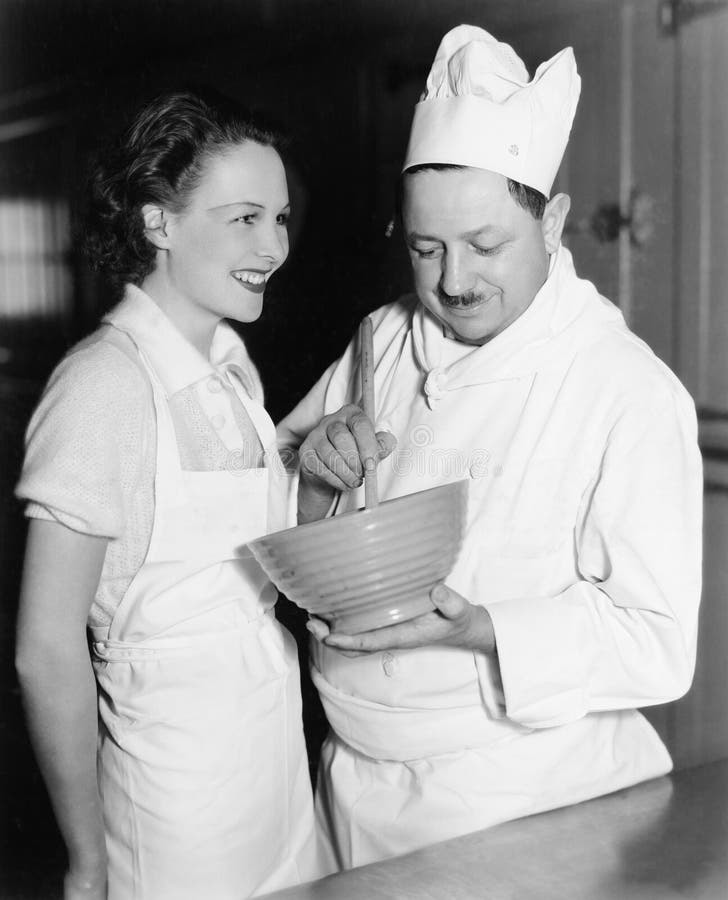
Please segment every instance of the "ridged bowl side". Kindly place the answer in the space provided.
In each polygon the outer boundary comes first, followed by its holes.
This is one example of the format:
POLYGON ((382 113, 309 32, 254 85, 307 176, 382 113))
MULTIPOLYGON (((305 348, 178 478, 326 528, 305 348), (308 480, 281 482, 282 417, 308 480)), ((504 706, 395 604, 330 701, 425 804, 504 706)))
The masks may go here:
POLYGON ((294 602, 309 612, 330 620, 336 629, 352 633, 401 621, 431 608, 429 593, 431 587, 449 574, 461 545, 466 513, 468 482, 460 481, 385 502, 375 509, 352 512, 260 538, 248 545, 274 584, 294 602))

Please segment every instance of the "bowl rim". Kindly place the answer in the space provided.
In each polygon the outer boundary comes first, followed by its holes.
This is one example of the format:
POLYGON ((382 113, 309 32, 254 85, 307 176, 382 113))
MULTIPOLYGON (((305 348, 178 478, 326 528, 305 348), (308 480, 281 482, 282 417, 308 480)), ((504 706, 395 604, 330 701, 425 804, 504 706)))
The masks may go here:
POLYGON ((368 509, 363 507, 336 515, 328 515, 321 519, 263 535, 245 543, 247 547, 252 550, 257 545, 261 545, 272 538, 282 536, 295 531, 299 536, 304 528, 308 533, 322 527, 328 522, 334 519, 339 520, 363 514, 370 518, 375 517, 379 511, 412 497, 442 491, 456 489, 462 492, 469 484, 469 479, 459 479, 455 481, 449 482, 382 501, 377 507, 368 509))

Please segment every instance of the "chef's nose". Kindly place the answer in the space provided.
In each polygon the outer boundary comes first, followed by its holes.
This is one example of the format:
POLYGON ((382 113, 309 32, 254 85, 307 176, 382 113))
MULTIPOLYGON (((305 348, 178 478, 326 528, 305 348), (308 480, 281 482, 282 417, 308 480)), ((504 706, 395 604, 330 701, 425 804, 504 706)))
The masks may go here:
POLYGON ((459 253, 450 251, 443 254, 442 271, 440 282, 440 286, 443 292, 450 296, 459 296, 474 288, 474 277, 459 253))

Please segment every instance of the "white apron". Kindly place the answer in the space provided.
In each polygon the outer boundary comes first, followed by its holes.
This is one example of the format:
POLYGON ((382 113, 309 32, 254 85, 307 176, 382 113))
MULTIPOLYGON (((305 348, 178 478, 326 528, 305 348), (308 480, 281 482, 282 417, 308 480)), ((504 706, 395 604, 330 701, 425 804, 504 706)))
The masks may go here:
MULTIPOLYGON (((157 420, 157 459, 153 532, 145 562, 133 580, 108 629, 93 630, 94 665, 99 686, 100 722, 99 781, 107 833, 109 900, 238 900, 318 877, 310 781, 302 729, 298 663, 295 642, 273 617, 276 591, 244 547, 247 541, 281 525, 279 515, 285 495, 276 466, 237 471, 182 472, 173 426, 162 388, 144 354, 139 354, 152 383, 157 420)), ((274 428, 264 408, 237 391, 265 447, 273 447, 274 428)))
POLYGON ((347 869, 415 851, 429 844, 487 828, 506 821, 582 801, 670 771, 670 757, 650 724, 636 711, 617 711, 588 716, 557 729, 529 729, 506 719, 492 720, 482 705, 477 704, 470 684, 455 685, 456 677, 484 663, 483 655, 461 651, 459 658, 449 648, 427 648, 419 659, 395 651, 371 655, 371 674, 377 664, 392 681, 388 704, 340 695, 313 667, 312 672, 332 729, 322 747, 316 798, 318 830, 338 868, 347 869), (423 691, 408 686, 404 702, 398 672, 413 666, 425 673, 423 691), (435 697, 426 693, 439 672, 448 681, 450 708, 435 706, 435 697), (423 707, 397 705, 421 699, 423 707))

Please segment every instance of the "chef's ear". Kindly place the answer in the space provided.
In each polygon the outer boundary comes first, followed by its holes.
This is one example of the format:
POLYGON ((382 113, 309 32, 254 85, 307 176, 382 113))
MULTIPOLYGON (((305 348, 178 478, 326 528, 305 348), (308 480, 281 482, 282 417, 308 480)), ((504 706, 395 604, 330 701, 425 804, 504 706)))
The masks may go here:
POLYGON ((144 222, 145 234, 148 240, 158 249, 169 249, 169 244, 168 226, 169 222, 166 211, 162 207, 152 204, 144 204, 141 211, 144 222))
POLYGON ((558 249, 568 213, 570 208, 570 197, 562 192, 555 195, 547 201, 541 225, 545 248, 548 254, 552 254, 558 249))

